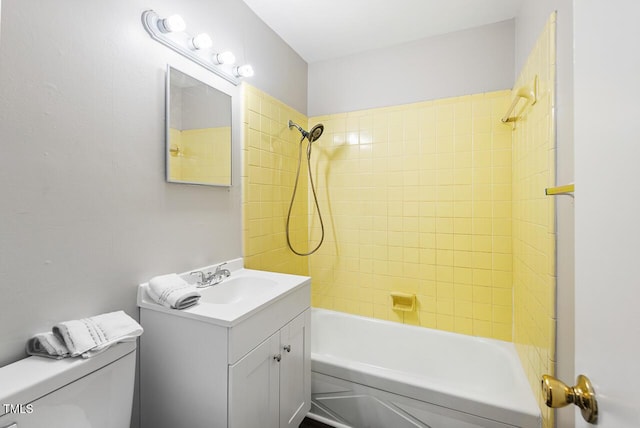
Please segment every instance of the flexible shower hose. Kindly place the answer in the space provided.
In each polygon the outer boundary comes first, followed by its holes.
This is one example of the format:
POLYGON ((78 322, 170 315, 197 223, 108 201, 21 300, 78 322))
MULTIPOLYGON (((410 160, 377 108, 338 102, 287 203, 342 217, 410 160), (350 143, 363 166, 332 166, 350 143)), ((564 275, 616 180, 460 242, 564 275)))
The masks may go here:
POLYGON ((286 223, 286 237, 287 243, 292 252, 300 256, 308 256, 314 253, 319 249, 323 242, 325 234, 322 216, 320 211, 315 188, 311 172, 311 166, 310 162, 312 141, 309 141, 307 145, 307 154, 308 174, 311 186, 314 201, 316 209, 317 210, 321 229, 321 237, 319 242, 315 248, 306 253, 300 252, 294 249, 290 239, 290 224, 291 214, 297 190, 300 175, 302 151, 302 143, 305 139, 304 135, 300 140, 299 151, 299 155, 296 176, 294 187, 288 211, 286 223))

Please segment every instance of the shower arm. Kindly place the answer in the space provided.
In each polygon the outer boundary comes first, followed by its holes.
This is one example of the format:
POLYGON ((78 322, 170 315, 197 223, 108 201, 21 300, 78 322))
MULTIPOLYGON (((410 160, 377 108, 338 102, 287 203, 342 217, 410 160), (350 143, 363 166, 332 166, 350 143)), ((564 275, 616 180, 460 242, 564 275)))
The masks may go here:
POLYGON ((291 120, 290 119, 288 124, 289 128, 295 127, 296 128, 301 132, 304 138, 308 138, 309 133, 306 131, 300 126, 291 120))

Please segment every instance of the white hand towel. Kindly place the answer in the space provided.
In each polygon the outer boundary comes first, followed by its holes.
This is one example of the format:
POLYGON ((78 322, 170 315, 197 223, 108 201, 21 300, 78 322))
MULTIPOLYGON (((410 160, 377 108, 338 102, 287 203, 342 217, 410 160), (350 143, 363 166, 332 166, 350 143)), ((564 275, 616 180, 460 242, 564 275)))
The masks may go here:
POLYGON ((61 359, 69 356, 69 351, 64 342, 51 332, 37 333, 36 335, 28 340, 26 348, 26 352, 30 355, 34 355, 57 359, 61 359))
POLYGON ((72 320, 59 323, 53 327, 53 333, 62 339, 69 350, 71 357, 82 355, 83 358, 88 358, 107 349, 111 345, 119 342, 132 341, 142 334, 143 330, 141 326, 133 319, 122 311, 118 311, 78 320, 72 320))
POLYGON ((175 309, 184 309, 196 304, 201 296, 198 290, 174 273, 155 277, 149 280, 148 291, 149 296, 155 301, 163 306, 175 309))

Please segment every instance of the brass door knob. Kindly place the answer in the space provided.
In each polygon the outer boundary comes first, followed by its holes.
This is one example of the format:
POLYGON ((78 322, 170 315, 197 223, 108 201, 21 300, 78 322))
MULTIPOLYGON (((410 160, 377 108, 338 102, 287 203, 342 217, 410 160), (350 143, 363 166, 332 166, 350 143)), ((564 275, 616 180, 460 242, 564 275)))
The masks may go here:
POLYGON ((578 375, 575 386, 570 387, 561 381, 550 375, 543 375, 541 383, 542 394, 548 407, 555 408, 560 408, 572 403, 580 408, 583 418, 589 423, 594 424, 597 422, 598 412, 597 403, 593 387, 589 379, 583 375, 578 375))

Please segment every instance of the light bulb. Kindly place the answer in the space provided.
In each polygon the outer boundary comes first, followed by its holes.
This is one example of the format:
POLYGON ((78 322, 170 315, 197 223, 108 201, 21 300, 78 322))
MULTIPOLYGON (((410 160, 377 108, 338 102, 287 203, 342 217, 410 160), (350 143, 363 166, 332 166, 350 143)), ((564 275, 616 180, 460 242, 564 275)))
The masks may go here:
POLYGON ((234 72, 237 78, 238 77, 250 77, 254 75, 254 71, 251 65, 248 64, 237 67, 235 67, 234 72))
POLYGON ((168 17, 164 19, 158 20, 158 27, 160 31, 165 33, 174 32, 183 32, 186 28, 186 23, 180 15, 175 14, 168 17))
POLYGON ((230 51, 226 51, 221 53, 215 54, 213 56, 213 61, 217 64, 221 65, 224 64, 231 64, 235 63, 236 59, 234 54, 230 51))
POLYGON ((213 43, 211 38, 208 34, 204 33, 201 33, 191 39, 190 43, 192 48, 197 50, 210 48, 211 47, 213 43))

